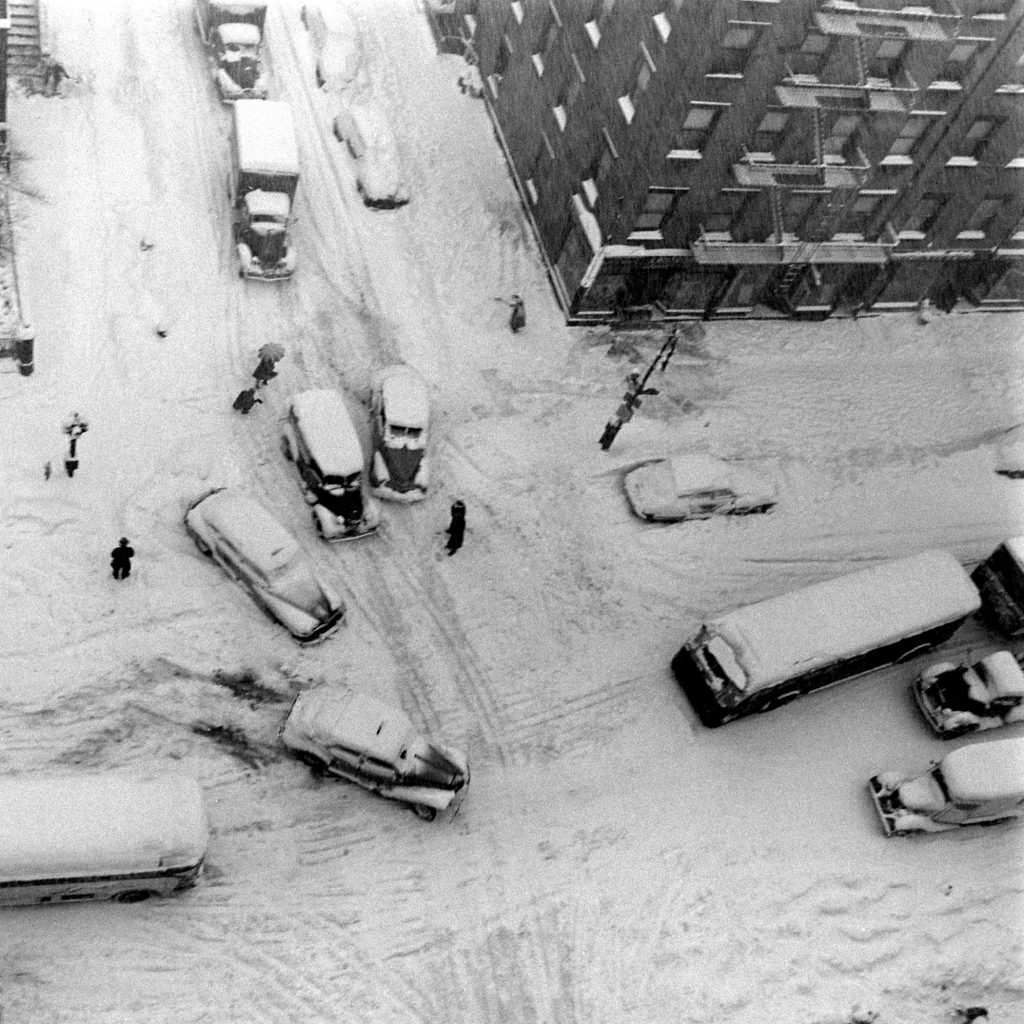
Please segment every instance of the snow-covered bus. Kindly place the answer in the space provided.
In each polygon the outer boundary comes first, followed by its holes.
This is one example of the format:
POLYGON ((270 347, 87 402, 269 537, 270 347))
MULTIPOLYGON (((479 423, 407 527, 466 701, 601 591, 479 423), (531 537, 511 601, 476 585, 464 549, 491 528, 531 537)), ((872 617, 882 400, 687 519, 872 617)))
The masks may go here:
POLYGON ((723 614, 708 622, 677 652, 671 666, 703 724, 713 727, 754 712, 766 712, 801 695, 912 657, 948 639, 981 605, 980 595, 965 569, 946 551, 929 551, 815 584, 723 614))
POLYGON ((50 775, 19 775, 0 778, 0 906, 112 899, 126 903, 186 890, 196 885, 207 849, 208 825, 201 788, 195 778, 174 772, 145 777, 119 771, 102 774, 50 775))

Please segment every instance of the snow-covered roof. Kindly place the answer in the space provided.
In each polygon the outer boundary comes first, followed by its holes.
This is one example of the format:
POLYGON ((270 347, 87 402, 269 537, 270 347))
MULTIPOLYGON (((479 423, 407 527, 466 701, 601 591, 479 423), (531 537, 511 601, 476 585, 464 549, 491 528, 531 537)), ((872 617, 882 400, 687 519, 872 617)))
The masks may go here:
POLYGON ((380 377, 381 394, 386 416, 389 422, 404 427, 427 428, 429 415, 429 399, 426 384, 417 371, 405 364, 397 364, 382 371, 380 377))
POLYGON ((1024 799, 1024 736, 959 747, 941 760, 942 774, 951 797, 959 801, 983 803, 993 801, 1024 799))
POLYGON ((196 780, 188 775, 170 772, 149 778, 121 771, 102 774, 8 776, 0 780, 0 880, 35 877, 63 877, 85 873, 92 875, 194 863, 204 855, 208 840, 208 829, 201 788, 196 780))
POLYGON ((217 30, 223 43, 229 45, 256 47, 260 44, 261 36, 259 28, 255 25, 243 22, 230 22, 219 25, 217 30))
POLYGON ((291 110, 288 104, 281 101, 247 99, 237 101, 233 104, 239 165, 244 169, 266 173, 299 174, 299 156, 291 110))
POLYGON ((335 390, 321 389, 302 392, 294 396, 292 403, 293 414, 322 473, 327 476, 347 476, 363 470, 364 455, 354 424, 341 395, 335 390))
POLYGON ((212 494, 201 502, 196 511, 222 535, 230 539, 242 554, 269 575, 292 560, 298 545, 293 536, 266 510, 242 492, 231 489, 223 489, 212 494))
POLYGON ((297 728, 315 742, 323 746, 342 746, 396 764, 402 752, 416 735, 410 719, 402 711, 364 694, 331 684, 326 684, 306 690, 297 698, 289 717, 288 728, 297 728))
POLYGON ((981 600, 966 571, 948 551, 930 551, 815 584, 726 613, 708 623, 709 630, 727 641, 742 668, 748 691, 766 687, 796 675, 962 618, 978 610, 981 600))

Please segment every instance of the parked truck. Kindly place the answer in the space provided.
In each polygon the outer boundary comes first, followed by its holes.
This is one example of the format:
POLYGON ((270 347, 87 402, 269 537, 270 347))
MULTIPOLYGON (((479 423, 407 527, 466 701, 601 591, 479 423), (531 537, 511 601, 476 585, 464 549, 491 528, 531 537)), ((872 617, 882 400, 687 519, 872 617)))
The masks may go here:
POLYGON ((241 100, 234 104, 231 140, 232 168, 229 176, 228 189, 232 210, 234 240, 240 263, 239 276, 263 280, 277 280, 290 277, 295 270, 295 254, 289 235, 290 220, 299 177, 298 150, 290 107, 279 101, 241 100))
POLYGON ((265 99, 268 93, 266 72, 264 68, 261 51, 267 5, 266 0, 197 0, 196 17, 198 31, 206 49, 212 75, 222 101, 233 102, 242 99, 265 99))

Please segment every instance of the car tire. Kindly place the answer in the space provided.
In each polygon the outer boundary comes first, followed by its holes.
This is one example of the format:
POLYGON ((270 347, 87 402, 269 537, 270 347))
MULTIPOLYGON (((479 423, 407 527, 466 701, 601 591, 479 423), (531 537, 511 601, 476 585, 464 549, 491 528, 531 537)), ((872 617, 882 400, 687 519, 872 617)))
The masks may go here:
POLYGON ((129 890, 115 894, 112 898, 114 902, 131 904, 144 901, 157 894, 148 890, 129 890))
POLYGON ((426 821, 434 821, 437 815, 437 809, 431 806, 420 804, 414 804, 410 807, 419 819, 426 821))
POLYGON ((206 557, 212 557, 212 548, 202 539, 197 534, 194 538, 195 544, 200 553, 206 557))

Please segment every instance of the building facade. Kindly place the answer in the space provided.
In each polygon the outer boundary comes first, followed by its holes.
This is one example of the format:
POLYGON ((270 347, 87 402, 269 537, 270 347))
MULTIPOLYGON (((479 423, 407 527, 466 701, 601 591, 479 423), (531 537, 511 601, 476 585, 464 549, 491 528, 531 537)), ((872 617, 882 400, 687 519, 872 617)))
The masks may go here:
POLYGON ((486 103, 569 322, 645 317, 678 319, 769 315, 814 318, 866 310, 911 308, 926 299, 939 308, 1024 309, 1024 0, 476 0, 434 0, 432 17, 446 40, 479 65, 486 103))

